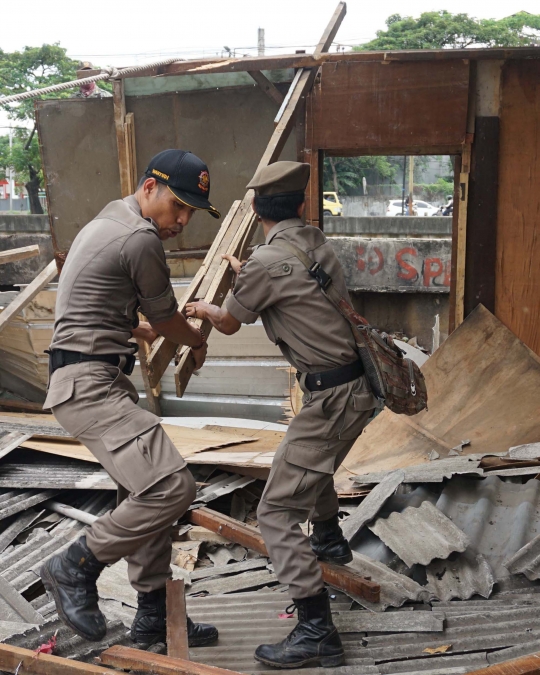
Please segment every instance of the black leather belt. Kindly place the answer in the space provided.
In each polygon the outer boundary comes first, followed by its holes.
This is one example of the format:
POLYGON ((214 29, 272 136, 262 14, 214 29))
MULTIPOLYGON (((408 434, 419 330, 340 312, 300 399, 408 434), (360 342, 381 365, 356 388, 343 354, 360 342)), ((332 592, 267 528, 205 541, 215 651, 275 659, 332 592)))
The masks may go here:
POLYGON ((136 360, 134 355, 130 354, 120 356, 116 354, 90 355, 79 352, 71 351, 60 349, 53 349, 53 350, 45 352, 49 354, 49 373, 51 374, 56 370, 65 366, 88 361, 104 361, 114 366, 119 367, 122 356, 125 358, 126 362, 122 370, 125 375, 132 375, 136 360))
MULTIPOLYGON (((338 386, 355 380, 364 374, 364 369, 361 361, 359 360, 353 363, 326 371, 319 373, 310 373, 306 375, 305 382, 306 388, 310 391, 320 391, 338 386)), ((300 381, 301 374, 297 373, 296 377, 300 381)))

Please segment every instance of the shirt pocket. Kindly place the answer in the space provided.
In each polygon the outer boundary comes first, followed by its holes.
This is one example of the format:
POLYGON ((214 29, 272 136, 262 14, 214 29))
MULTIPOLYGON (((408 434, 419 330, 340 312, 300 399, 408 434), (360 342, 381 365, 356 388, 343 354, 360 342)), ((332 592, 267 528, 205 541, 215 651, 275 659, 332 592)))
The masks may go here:
POLYGON ((271 278, 276 278, 280 277, 289 276, 292 272, 293 268, 291 262, 287 261, 282 261, 270 264, 267 268, 268 273, 271 278))
POLYGON ((56 381, 52 381, 49 386, 46 399, 43 405, 43 409, 50 409, 62 404, 71 399, 74 392, 74 378, 67 378, 67 379, 56 381))

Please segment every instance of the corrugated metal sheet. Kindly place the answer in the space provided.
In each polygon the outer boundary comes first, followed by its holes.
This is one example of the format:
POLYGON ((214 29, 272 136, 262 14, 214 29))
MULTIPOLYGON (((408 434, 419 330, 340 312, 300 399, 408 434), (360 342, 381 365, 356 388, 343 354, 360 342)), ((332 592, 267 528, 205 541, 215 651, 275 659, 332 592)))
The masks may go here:
POLYGON ((454 598, 468 599, 476 593, 487 599, 491 594, 495 581, 492 570, 484 556, 466 551, 453 559, 433 561, 426 569, 428 584, 438 598, 442 600, 449 600, 454 598))
POLYGON ((16 452, 21 454, 21 460, 14 458, 14 454, 10 454, 7 461, 0 463, 0 487, 5 488, 68 489, 83 489, 116 490, 116 486, 106 472, 98 465, 71 459, 47 456, 45 460, 37 461, 35 452, 30 459, 23 451, 17 450, 16 452))
POLYGON ((394 512, 386 519, 380 518, 373 524, 368 527, 410 567, 418 562, 426 566, 434 559, 445 559, 453 552, 463 552, 469 544, 469 538, 445 515, 429 502, 425 501, 418 508, 408 507, 401 513, 394 512))
POLYGON ((511 574, 524 574, 530 580, 535 580, 540 578, 540 534, 513 555, 513 556, 503 563, 511 574))

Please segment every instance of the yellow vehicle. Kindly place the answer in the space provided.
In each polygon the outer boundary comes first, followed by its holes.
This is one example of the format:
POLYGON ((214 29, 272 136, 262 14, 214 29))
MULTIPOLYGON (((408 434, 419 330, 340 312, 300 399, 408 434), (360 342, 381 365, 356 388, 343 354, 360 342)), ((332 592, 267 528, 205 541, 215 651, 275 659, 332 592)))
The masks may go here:
POLYGON ((323 215, 328 216, 342 216, 342 205, 340 201, 336 192, 323 192, 323 215))

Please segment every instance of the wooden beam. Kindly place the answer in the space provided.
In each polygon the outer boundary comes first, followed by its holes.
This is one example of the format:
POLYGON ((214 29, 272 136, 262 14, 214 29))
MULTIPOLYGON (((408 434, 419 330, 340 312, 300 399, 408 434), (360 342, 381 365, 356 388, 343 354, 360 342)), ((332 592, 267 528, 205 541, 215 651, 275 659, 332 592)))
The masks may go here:
MULTIPOLYGON (((268 552, 262 536, 258 530, 232 518, 205 507, 189 511, 189 520, 194 524, 202 526, 213 532, 217 533, 233 542, 249 548, 263 555, 268 556, 268 552)), ((380 602, 380 585, 365 579, 349 567, 320 562, 324 581, 336 588, 350 594, 358 596, 375 603, 380 602)))
POLYGON ((256 83, 257 83, 264 93, 276 103, 279 105, 281 105, 284 99, 283 95, 267 77, 260 71, 248 71, 248 73, 256 83))
MULTIPOLYGON (((324 53, 316 57, 312 54, 289 54, 274 56, 230 58, 217 58, 201 60, 187 60, 127 75, 128 78, 157 76, 162 77, 194 74, 255 71, 281 69, 315 68, 325 63, 356 62, 401 62, 459 60, 495 60, 536 59, 540 58, 538 47, 522 47, 520 48, 473 48, 450 50, 407 50, 324 53)), ((121 69, 118 77, 122 77, 121 69)))
POLYGON ((24 412, 37 413, 42 413, 48 415, 52 414, 50 410, 44 410, 41 403, 34 402, 14 399, 2 398, 0 400, 0 408, 5 408, 24 412))
POLYGON ((186 608, 185 597, 185 589, 183 580, 179 579, 175 580, 169 579, 166 583, 166 599, 167 653, 169 657, 184 659, 189 660, 189 655, 186 608))
POLYGON ((122 198, 132 194, 131 189, 131 182, 125 126, 126 109, 125 105, 124 80, 113 80, 113 87, 114 120, 116 133, 118 157, 120 181, 121 193, 122 198))
POLYGON ((23 290, 17 296, 0 314, 0 332, 5 328, 7 324, 29 304, 43 288, 55 278, 58 274, 56 262, 54 260, 23 290))
POLYGON ((536 652, 525 656, 495 664, 476 670, 470 672, 469 675, 538 675, 540 672, 540 652, 536 652))
POLYGON ((461 169, 459 177, 459 186, 458 201, 456 205, 454 202, 454 210, 457 210, 457 232, 456 251, 455 274, 455 306, 454 327, 457 329, 464 319, 465 274, 466 256, 467 224, 467 211, 469 191, 469 183, 471 152, 471 145, 467 142, 463 148, 461 160, 461 169))
POLYGON ((10 263, 38 256, 40 252, 38 244, 29 246, 13 249, 6 251, 0 252, 0 264, 10 263))
POLYGON ((35 651, 0 643, 0 669, 5 672, 16 673, 20 675, 112 675, 115 671, 105 667, 41 653, 37 655, 35 651))
POLYGON ((116 645, 101 653, 99 659, 101 663, 125 670, 130 670, 155 673, 157 675, 229 675, 236 672, 228 670, 178 658, 174 658, 137 649, 116 645))
MULTIPOLYGON (((277 117, 278 121, 267 147, 258 165, 257 170, 277 161, 293 127, 297 110, 301 108, 316 76, 316 69, 299 71, 296 75, 277 117)), ((257 219, 251 207, 253 191, 248 190, 237 213, 232 217, 230 227, 234 235, 230 237, 230 244, 226 252, 242 260, 257 227, 257 219)), ((222 306, 230 286, 229 277, 229 262, 221 260, 213 278, 209 270, 197 293, 196 297, 214 305, 222 306)), ((179 397, 183 396, 195 367, 194 359, 189 349, 183 348, 175 372, 176 392, 179 397)), ((340 1, 316 48, 315 55, 327 51, 346 13, 346 4, 340 1)), ((198 320, 194 323, 208 336, 213 329, 211 322, 198 320)))

